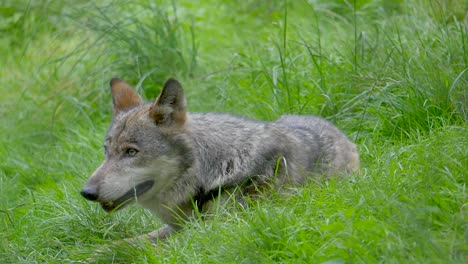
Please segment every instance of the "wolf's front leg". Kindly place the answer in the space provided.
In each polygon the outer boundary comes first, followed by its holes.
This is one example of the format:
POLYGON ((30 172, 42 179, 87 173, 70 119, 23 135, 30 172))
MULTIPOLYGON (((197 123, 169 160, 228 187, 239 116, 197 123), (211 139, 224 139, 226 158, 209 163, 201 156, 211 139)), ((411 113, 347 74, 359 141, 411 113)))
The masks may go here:
POLYGON ((170 236, 170 235, 176 231, 174 228, 169 225, 165 224, 164 226, 159 229, 143 235, 138 236, 133 238, 129 238, 125 239, 125 241, 131 244, 135 243, 135 242, 147 240, 150 242, 156 242, 159 240, 163 240, 170 236))
POLYGON ((164 226, 157 230, 151 232, 141 236, 151 241, 155 241, 164 239, 168 237, 177 230, 174 229, 174 228, 169 225, 165 224, 164 226))
POLYGON ((126 243, 133 247, 140 245, 138 244, 147 240, 151 243, 157 242, 159 240, 163 240, 171 234, 176 231, 174 228, 168 225, 165 225, 159 229, 144 235, 141 235, 133 238, 129 238, 121 240, 115 241, 113 243, 101 246, 95 251, 93 255, 86 259, 85 260, 86 263, 95 263, 100 262, 99 260, 106 257, 108 254, 115 255, 115 247, 123 246, 126 243))

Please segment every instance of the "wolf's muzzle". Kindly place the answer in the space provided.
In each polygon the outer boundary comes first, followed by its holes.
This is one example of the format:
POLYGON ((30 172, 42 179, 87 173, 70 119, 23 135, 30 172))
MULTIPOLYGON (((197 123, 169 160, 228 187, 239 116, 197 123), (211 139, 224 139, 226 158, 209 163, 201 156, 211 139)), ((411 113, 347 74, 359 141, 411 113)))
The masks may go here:
POLYGON ((112 201, 108 201, 100 199, 98 194, 95 188, 88 188, 86 187, 80 192, 82 196, 91 201, 99 202, 102 208, 107 212, 115 211, 124 207, 130 201, 137 198, 141 195, 145 193, 153 187, 155 181, 149 180, 151 181, 146 181, 137 185, 129 190, 123 195, 117 199, 112 201))
POLYGON ((92 201, 96 201, 98 199, 98 195, 96 189, 94 188, 83 188, 83 189, 80 193, 82 196, 88 200, 92 201))

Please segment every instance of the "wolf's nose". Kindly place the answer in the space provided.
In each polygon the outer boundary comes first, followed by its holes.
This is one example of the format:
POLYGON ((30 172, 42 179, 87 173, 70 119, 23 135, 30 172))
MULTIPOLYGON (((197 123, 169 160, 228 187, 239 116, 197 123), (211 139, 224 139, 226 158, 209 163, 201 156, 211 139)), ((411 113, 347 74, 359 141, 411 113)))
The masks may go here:
POLYGON ((87 188, 83 188, 83 189, 80 193, 82 196, 91 201, 96 201, 98 198, 98 196, 95 190, 87 188))

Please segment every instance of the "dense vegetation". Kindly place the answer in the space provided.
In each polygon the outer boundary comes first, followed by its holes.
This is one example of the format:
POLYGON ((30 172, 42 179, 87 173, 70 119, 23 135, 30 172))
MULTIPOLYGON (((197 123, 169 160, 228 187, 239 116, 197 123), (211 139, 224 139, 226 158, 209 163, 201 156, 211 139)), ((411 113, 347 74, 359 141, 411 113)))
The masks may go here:
POLYGON ((77 262, 128 263, 356 263, 468 263, 468 106, 468 5, 460 0, 348 0, 317 0, 149 1, 50 1, 4 0, 0 8, 0 79, 2 84, 0 102, 0 156, 0 263, 72 263, 77 262), (111 115, 108 82, 116 75, 133 84, 146 99, 153 100, 167 77, 177 77, 185 87, 190 111, 223 111, 263 120, 273 120, 285 113, 321 115, 335 123, 360 147, 362 172, 345 179, 316 180, 282 195, 273 193, 245 208, 229 202, 218 209, 208 221, 192 220, 184 230, 163 244, 116 245, 99 253, 109 242, 151 231, 162 225, 143 209, 135 207, 110 215, 78 195, 82 185, 103 158, 102 141, 111 115))

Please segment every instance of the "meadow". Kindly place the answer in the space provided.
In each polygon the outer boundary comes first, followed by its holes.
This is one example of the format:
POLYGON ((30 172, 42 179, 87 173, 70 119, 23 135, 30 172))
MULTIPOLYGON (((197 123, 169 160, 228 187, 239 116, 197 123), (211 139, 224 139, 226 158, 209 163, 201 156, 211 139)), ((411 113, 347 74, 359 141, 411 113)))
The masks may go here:
POLYGON ((0 263, 384 263, 468 263, 468 2, 460 0, 238 0, 226 1, 152 0, 54 1, 3 0, 0 6, 0 129, 0 263), (156 245, 148 243, 108 245, 113 241, 149 232, 162 225, 146 211, 136 206, 108 215, 96 204, 87 201, 78 194, 86 180, 104 158, 102 143, 111 118, 110 79, 117 76, 131 83, 146 100, 154 100, 167 77, 176 77, 184 86, 190 112, 227 112, 261 120, 275 120, 285 113, 319 115, 333 122, 357 143, 361 158, 361 172, 339 179, 312 179, 304 185, 280 194, 273 192, 245 208, 229 201, 219 205, 207 221, 192 219, 181 232, 156 245))

